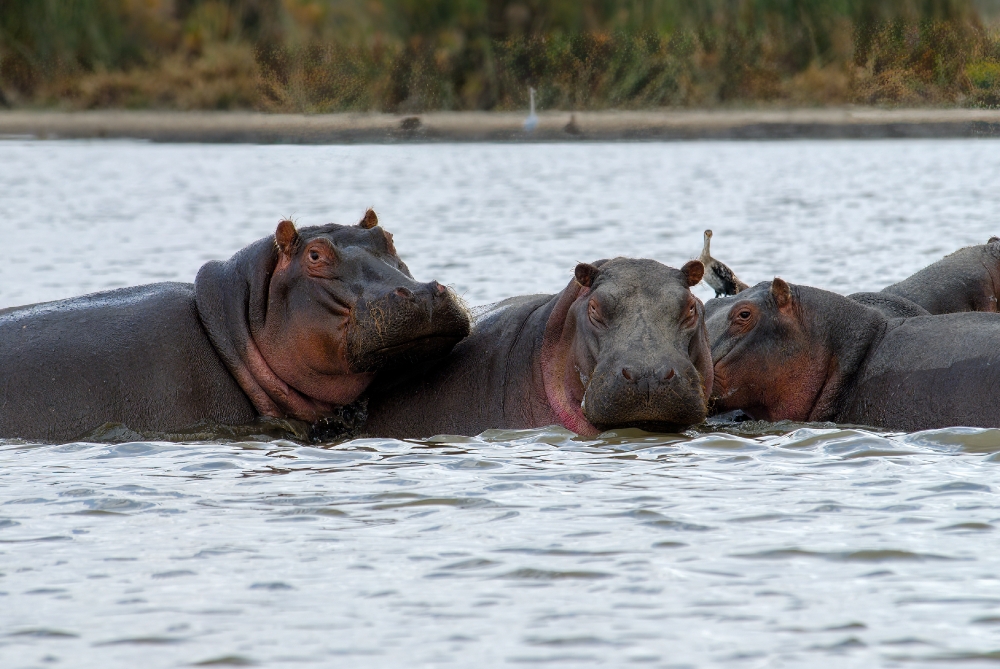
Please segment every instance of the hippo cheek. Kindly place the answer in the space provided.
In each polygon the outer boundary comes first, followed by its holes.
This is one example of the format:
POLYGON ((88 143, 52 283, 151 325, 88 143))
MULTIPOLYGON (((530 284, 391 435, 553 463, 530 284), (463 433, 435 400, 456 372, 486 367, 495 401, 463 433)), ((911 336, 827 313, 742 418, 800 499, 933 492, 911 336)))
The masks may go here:
POLYGON ((453 293, 435 282, 413 289, 399 288, 375 300, 365 300, 358 303, 348 331, 346 354, 353 372, 388 372, 432 364, 447 355, 457 343, 467 336, 471 329, 471 322, 467 311, 453 293))
POLYGON ((655 368, 631 367, 627 365, 602 365, 596 369, 584 397, 583 412, 588 421, 603 430, 624 427, 632 427, 661 432, 676 432, 704 421, 707 409, 702 376, 689 360, 679 364, 662 364, 655 368))

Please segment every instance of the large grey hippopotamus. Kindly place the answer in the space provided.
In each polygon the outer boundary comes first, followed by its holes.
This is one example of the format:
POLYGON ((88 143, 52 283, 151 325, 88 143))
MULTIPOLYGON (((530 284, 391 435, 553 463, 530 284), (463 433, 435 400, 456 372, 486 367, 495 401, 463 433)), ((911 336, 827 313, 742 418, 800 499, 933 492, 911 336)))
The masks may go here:
POLYGON ((470 331, 469 315, 451 291, 437 283, 417 283, 395 251, 391 235, 379 226, 371 209, 357 226, 330 225, 297 229, 291 221, 281 221, 275 233, 241 250, 228 261, 206 263, 193 283, 157 283, 0 312, 0 435, 58 442, 78 438, 107 423, 118 423, 138 432, 171 432, 202 424, 243 425, 263 416, 320 423, 340 406, 354 402, 379 375, 396 376, 444 356, 470 331))
POLYGON ((997 312, 1000 293, 1000 238, 991 237, 986 244, 965 247, 928 266, 900 282, 893 284, 876 293, 857 293, 848 297, 880 310, 888 316, 907 316, 955 313, 972 311, 997 312))
POLYGON ((1000 384, 1000 320, 991 314, 969 313, 893 318, 846 297, 816 288, 790 285, 777 277, 732 297, 711 300, 705 307, 714 363, 713 409, 719 413, 739 409, 756 419, 855 423, 908 431, 960 425, 987 427, 1000 426, 996 389, 1000 384))
POLYGON ((572 280, 560 294, 514 297, 499 303, 477 319, 472 334, 457 346, 445 362, 425 376, 369 398, 366 432, 374 436, 423 437, 444 433, 474 435, 492 428, 530 428, 557 424, 583 435, 595 435, 607 428, 631 426, 671 432, 703 421, 712 384, 712 364, 703 322, 703 305, 688 289, 700 281, 705 269, 700 261, 691 261, 678 271, 652 260, 618 258, 577 266, 572 280))

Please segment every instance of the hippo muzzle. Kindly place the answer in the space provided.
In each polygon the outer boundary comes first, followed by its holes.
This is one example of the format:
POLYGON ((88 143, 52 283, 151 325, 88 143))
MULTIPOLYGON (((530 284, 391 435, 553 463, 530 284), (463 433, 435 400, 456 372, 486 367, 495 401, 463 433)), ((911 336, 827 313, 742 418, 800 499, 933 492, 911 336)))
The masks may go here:
POLYGON ((585 417, 595 426, 603 430, 612 427, 634 427, 657 432, 677 432, 704 421, 706 417, 706 401, 702 377, 688 357, 679 353, 667 357, 649 360, 619 359, 598 365, 586 389, 582 408, 585 417))
POLYGON ((397 287, 374 299, 360 299, 353 310, 347 337, 347 358, 353 373, 377 371, 384 375, 405 368, 425 368, 447 355, 457 343, 471 332, 471 321, 467 310, 453 291, 435 281, 424 284, 414 283, 397 287))

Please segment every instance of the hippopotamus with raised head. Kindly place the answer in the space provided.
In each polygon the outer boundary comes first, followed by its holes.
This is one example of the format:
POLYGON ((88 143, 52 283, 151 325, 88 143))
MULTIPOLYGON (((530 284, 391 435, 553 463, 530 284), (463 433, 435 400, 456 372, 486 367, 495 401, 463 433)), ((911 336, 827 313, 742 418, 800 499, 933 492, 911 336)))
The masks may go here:
POLYGON ((719 413, 739 409, 754 418, 763 420, 826 421, 869 425, 908 431, 959 425, 987 427, 1000 425, 995 390, 1000 384, 1000 319, 988 314, 965 313, 889 319, 881 312, 834 293, 810 287, 790 285, 776 278, 734 296, 709 301, 707 323, 714 362, 713 410, 719 413))
POLYGON ((679 271, 652 260, 619 258, 578 265, 568 286, 558 294, 515 297, 499 303, 477 319, 472 334, 457 346, 445 362, 423 377, 370 397, 365 431, 373 436, 422 437, 445 433, 475 435, 492 428, 530 428, 557 424, 583 435, 595 435, 608 428, 633 426, 652 430, 675 431, 703 421, 712 384, 712 364, 703 322, 703 305, 688 289, 701 280, 704 269, 700 261, 690 261, 679 271))
POLYGON ((133 287, 5 311, 0 316, 0 436, 59 441, 77 438, 107 423, 119 423, 139 432, 171 432, 202 424, 241 425, 254 422, 259 416, 297 419, 311 424, 326 419, 340 406, 356 401, 378 375, 401 375, 415 367, 443 357, 470 331, 469 315, 451 291, 436 282, 417 283, 397 254, 390 234, 379 227, 373 210, 356 226, 330 225, 297 229, 291 221, 280 221, 275 233, 243 249, 227 261, 206 263, 193 284, 163 283, 133 287))
POLYGON ((1000 293, 1000 238, 991 237, 986 244, 962 248, 912 275, 906 279, 882 289, 882 293, 902 297, 922 307, 932 314, 941 314, 971 311, 997 312, 1000 293))

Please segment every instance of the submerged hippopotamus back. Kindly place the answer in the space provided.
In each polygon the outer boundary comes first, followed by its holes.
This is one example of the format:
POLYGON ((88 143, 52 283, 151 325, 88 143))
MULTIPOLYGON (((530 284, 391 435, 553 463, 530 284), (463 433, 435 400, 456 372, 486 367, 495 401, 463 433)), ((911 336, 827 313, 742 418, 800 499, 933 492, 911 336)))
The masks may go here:
POLYGON ((712 301, 708 307, 707 325, 715 363, 713 410, 719 413, 739 409, 752 417, 766 420, 829 421, 870 425, 902 430, 918 430, 958 425, 987 427, 1000 425, 995 389, 1000 386, 1000 318, 987 314, 929 315, 889 319, 881 312, 834 293, 810 287, 789 285, 780 279, 760 284, 736 296, 712 301))
POLYGON ((420 437, 443 433, 473 435, 491 428, 528 428, 559 424, 583 435, 595 435, 606 428, 633 426, 671 432, 703 421, 712 384, 712 367, 703 322, 703 305, 688 289, 702 280, 703 264, 694 260, 678 271, 651 260, 618 258, 577 266, 572 280, 560 294, 511 298, 494 306, 476 321, 472 335, 459 344, 443 364, 422 378, 371 397, 366 432, 377 436, 420 437))
POLYGON ((902 297, 934 314, 955 313, 969 311, 997 312, 1000 293, 1000 238, 992 237, 986 244, 962 248, 921 270, 904 280, 883 289, 883 293, 902 297))
POLYGON ((470 331, 469 316, 453 294, 438 283, 418 284, 398 257, 390 235, 379 227, 371 210, 357 226, 329 225, 298 230, 290 221, 281 221, 274 235, 250 245, 225 262, 209 262, 199 271, 195 284, 167 283, 136 287, 6 311, 0 315, 0 436, 61 441, 76 438, 108 423, 120 423, 138 432, 170 432, 202 424, 242 425, 264 416, 317 422, 359 397, 378 375, 404 375, 417 366, 442 358, 470 331))

